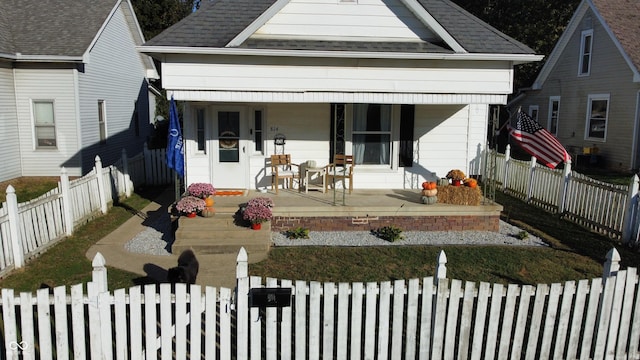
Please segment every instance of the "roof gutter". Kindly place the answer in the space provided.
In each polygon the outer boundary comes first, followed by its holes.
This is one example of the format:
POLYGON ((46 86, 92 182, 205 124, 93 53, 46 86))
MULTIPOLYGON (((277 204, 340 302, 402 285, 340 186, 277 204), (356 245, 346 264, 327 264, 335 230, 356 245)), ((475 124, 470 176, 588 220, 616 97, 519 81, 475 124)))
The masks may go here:
POLYGON ((80 63, 84 62, 82 56, 63 56, 41 55, 24 55, 20 53, 10 54, 4 53, 0 53, 0 58, 9 59, 18 62, 63 62, 80 63))
POLYGON ((532 54, 500 54, 478 53, 449 53, 445 54, 437 53, 401 53, 379 52, 335 51, 284 50, 264 49, 228 48, 194 47, 141 46, 140 46, 138 46, 137 50, 144 53, 151 54, 179 54, 202 55, 224 55, 247 56, 267 56, 290 57, 353 58, 359 58, 417 60, 453 60, 476 61, 512 61, 514 65, 542 60, 545 56, 532 54))

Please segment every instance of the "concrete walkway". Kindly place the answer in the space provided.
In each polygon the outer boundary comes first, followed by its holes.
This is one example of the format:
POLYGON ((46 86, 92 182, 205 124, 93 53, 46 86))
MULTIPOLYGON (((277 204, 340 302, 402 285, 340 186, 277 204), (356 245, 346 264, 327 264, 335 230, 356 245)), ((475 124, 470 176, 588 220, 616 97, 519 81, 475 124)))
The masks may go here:
MULTIPOLYGON (((173 189, 164 192, 147 206, 114 231, 99 241, 87 251, 86 255, 91 261, 98 251, 104 256, 107 266, 113 267, 141 275, 140 282, 166 282, 167 269, 176 266, 178 255, 174 254, 168 256, 158 255, 148 255, 129 252, 125 248, 125 244, 139 233, 145 230, 148 224, 153 224, 158 217, 166 213, 174 198, 173 189)), ((200 266, 199 273, 197 279, 197 285, 234 288, 236 284, 235 271, 237 254, 208 254, 200 255, 196 253, 200 266)), ((256 262, 260 259, 251 259, 256 262)))

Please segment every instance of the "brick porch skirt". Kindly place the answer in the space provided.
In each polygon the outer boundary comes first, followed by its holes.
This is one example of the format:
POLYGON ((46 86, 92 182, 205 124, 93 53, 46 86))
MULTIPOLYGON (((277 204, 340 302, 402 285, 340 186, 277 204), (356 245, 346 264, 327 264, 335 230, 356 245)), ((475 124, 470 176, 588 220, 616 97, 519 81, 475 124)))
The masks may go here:
POLYGON ((284 231, 300 227, 315 231, 367 231, 386 226, 395 226, 404 231, 457 231, 470 230, 499 232, 499 215, 486 215, 408 216, 345 217, 338 216, 334 217, 294 217, 274 216, 271 221, 271 231, 284 231))

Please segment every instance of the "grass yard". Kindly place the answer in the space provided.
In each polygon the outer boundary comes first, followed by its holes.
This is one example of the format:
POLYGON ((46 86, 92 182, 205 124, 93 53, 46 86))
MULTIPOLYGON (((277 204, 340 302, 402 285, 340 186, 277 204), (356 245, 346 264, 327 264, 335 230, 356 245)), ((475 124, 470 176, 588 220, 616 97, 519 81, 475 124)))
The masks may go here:
POLYGON ((6 191, 8 186, 12 185, 16 192, 18 202, 24 202, 36 198, 52 189, 56 188, 60 177, 22 177, 6 181, 0 182, 0 203, 6 201, 6 191))
MULTIPOLYGON (((249 266, 249 274, 294 280, 339 281, 380 281, 416 278, 434 275, 437 254, 444 248, 448 258, 448 277, 467 281, 530 284, 559 282, 600 276, 605 255, 615 245, 621 253, 623 267, 640 265, 640 254, 629 251, 610 240, 508 196, 498 193, 498 202, 504 205, 504 219, 521 227, 527 231, 543 238, 550 244, 550 248, 532 248, 501 246, 428 246, 345 248, 311 247, 274 248, 266 260, 249 266)), ((21 291, 33 291, 39 288, 78 284, 90 280, 92 269, 90 260, 84 256, 88 248, 130 218, 136 210, 140 210, 162 190, 151 188, 128 199, 110 209, 107 214, 77 229, 74 235, 64 240, 23 268, 0 280, 0 287, 11 288, 21 291)), ((147 282, 140 275, 109 267, 109 289, 128 287, 147 282)))

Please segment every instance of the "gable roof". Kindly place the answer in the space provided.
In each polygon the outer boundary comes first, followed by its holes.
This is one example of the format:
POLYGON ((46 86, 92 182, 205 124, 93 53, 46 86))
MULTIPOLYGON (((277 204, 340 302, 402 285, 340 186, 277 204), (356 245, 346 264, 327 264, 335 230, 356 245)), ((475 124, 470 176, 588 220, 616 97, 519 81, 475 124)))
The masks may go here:
POLYGON ((533 84, 532 89, 540 89, 564 51, 572 36, 579 28, 581 21, 588 10, 592 10, 596 20, 600 22, 612 41, 616 46, 634 74, 633 81, 640 82, 640 2, 625 0, 583 0, 576 9, 564 32, 559 39, 533 84))
MULTIPOLYGON (((142 44, 144 40, 128 0, 94 0, 89 3, 80 4, 77 0, 0 0, 0 58, 16 61, 42 61, 83 62, 85 56, 102 31, 107 21, 118 8, 122 6, 132 34, 138 44, 142 44)), ((152 62, 145 61, 146 67, 153 66, 152 62)))
POLYGON ((327 52, 374 53, 447 54, 521 55, 524 61, 540 60, 529 56, 535 56, 534 51, 527 46, 505 35, 472 15, 448 0, 398 0, 405 6, 441 39, 437 41, 407 42, 384 41, 370 41, 287 39, 252 38, 251 35, 289 2, 288 0, 219 0, 211 2, 203 1, 200 9, 144 44, 141 51, 150 52, 178 52, 219 53, 232 50, 275 51, 314 51, 327 52))

